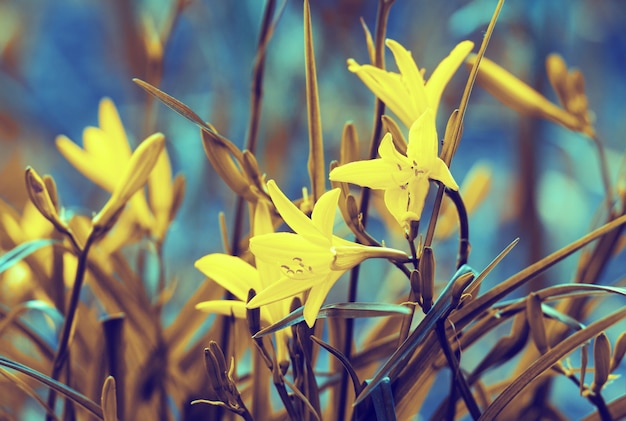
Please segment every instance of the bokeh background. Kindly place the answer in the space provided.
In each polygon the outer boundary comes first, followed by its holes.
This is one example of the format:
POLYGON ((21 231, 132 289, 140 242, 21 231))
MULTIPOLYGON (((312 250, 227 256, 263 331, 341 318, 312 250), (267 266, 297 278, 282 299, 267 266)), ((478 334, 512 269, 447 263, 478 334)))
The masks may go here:
MULTIPOLYGON (((199 129, 158 102, 148 105, 146 94, 130 80, 134 77, 159 81, 159 87, 191 107, 237 145, 243 147, 248 121, 252 69, 264 4, 261 0, 191 0, 176 14, 176 1, 0 0, 0 197, 19 210, 28 199, 22 181, 26 164, 54 177, 64 208, 88 214, 100 208, 109 195, 80 175, 55 149, 54 138, 63 133, 81 145, 83 128, 97 124, 98 101, 108 96, 116 103, 133 146, 154 131, 164 132, 175 172, 186 175, 187 195, 165 242, 167 276, 180 284, 164 315, 167 320, 204 278, 193 267, 193 262, 204 254, 222 250, 217 213, 225 211, 227 223, 232 223, 234 197, 211 168, 201 147, 199 129), (157 65, 146 55, 145 36, 162 38, 163 60, 157 65)), ((469 264, 480 270, 515 237, 520 237, 520 244, 487 281, 493 284, 589 231, 600 218, 603 192, 596 151, 588 139, 548 122, 518 116, 476 86, 471 99, 461 144, 451 168, 456 179, 461 181, 477 161, 488 165, 492 172, 490 192, 470 217, 472 252, 469 264)), ((611 179, 614 183, 623 164, 626 126, 626 4, 619 0, 507 0, 486 55, 556 102, 545 72, 544 59, 550 53, 559 52, 569 65, 582 69, 598 133, 607 149, 611 179)), ((295 199, 309 182, 306 167, 308 144, 304 79, 302 1, 286 0, 270 44, 267 57, 257 159, 268 178, 274 178, 289 196, 295 199)), ((373 0, 311 0, 326 160, 338 159, 343 124, 353 121, 360 135, 361 155, 365 157, 371 132, 374 98, 346 66, 349 56, 364 64, 368 59, 360 17, 373 32, 377 3, 373 0)), ((496 3, 492 0, 431 2, 396 0, 389 17, 388 36, 404 44, 428 74, 459 41, 469 39, 479 45, 496 3)), ((458 104, 468 72, 462 67, 445 92, 438 118, 441 137, 447 116, 458 104)), ((438 281, 445 282, 452 273, 456 245, 453 239, 443 241, 438 250, 438 281)), ((572 258, 537 280, 536 284, 568 281, 576 266, 572 258)), ((404 247, 401 236, 386 229, 375 211, 369 225, 372 232, 392 245, 404 247)), ((624 273, 623 255, 607 271, 602 283, 615 283, 624 273)), ((328 300, 345 300, 345 282, 339 282, 328 300)), ((366 280, 378 286, 359 293, 361 299, 376 299, 371 290, 380 290, 379 280, 366 280)), ((581 399, 573 414, 590 412, 591 408, 581 399)), ((395 294, 408 286, 388 285, 395 294)), ((388 53, 387 67, 395 68, 388 53)))

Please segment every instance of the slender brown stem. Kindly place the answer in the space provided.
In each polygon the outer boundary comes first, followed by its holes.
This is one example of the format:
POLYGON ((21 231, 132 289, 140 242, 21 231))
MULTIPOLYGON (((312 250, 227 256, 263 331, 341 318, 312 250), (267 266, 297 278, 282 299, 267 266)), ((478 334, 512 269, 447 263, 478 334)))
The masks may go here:
MULTIPOLYGON (((384 69, 385 65, 384 60, 384 40, 386 35, 387 23, 390 10, 395 0, 379 0, 377 13, 375 35, 375 66, 384 69)), ((382 124, 381 118, 384 112, 385 106, 381 99, 376 99, 374 117, 374 124, 372 136, 370 143, 369 159, 375 159, 381 138, 382 124)), ((339 420, 345 419, 348 408, 347 401, 348 386, 350 380, 347 372, 343 371, 341 376, 339 404, 337 412, 337 416, 339 420)), ((342 351, 348 362, 351 357, 353 337, 354 333, 354 323, 353 319, 349 318, 345 320, 346 326, 346 333, 345 340, 342 351)), ((371 192, 369 188, 365 187, 362 190, 359 210, 361 217, 361 222, 364 228, 367 223, 369 204, 371 192)), ((360 272, 360 264, 351 269, 348 294, 348 302, 352 302, 356 300, 356 294, 358 286, 358 280, 360 272)))
MULTIPOLYGON (((78 263, 69 303, 66 314, 57 350, 53 360, 52 371, 50 377, 55 380, 58 380, 64 365, 69 355, 69 340, 80 297, 80 294, 87 266, 88 254, 89 250, 95 239, 93 231, 88 237, 84 247, 78 257, 78 263)), ((56 400, 56 393, 54 389, 50 389, 47 402, 49 407, 54 411, 56 400)), ((50 415, 47 415, 46 420, 51 421, 50 415)), ((67 378, 65 382, 69 383, 71 379, 67 378)))

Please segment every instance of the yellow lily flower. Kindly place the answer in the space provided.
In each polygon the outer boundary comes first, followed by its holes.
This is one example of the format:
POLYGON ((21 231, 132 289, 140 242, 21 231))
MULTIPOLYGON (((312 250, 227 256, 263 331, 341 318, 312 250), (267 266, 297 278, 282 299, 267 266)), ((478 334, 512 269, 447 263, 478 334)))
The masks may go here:
POLYGON ((304 306, 304 319, 309 327, 313 326, 320 308, 328 293, 340 276, 366 259, 375 257, 402 260, 409 259, 404 252, 388 248, 365 246, 342 239, 332 234, 340 189, 334 189, 323 194, 316 203, 310 219, 295 206, 280 190, 274 181, 270 180, 267 184, 269 194, 278 212, 295 233, 274 233, 254 236, 250 241, 250 250, 255 255, 257 263, 268 264, 281 272, 279 279, 261 291, 247 304, 247 308, 256 308, 297 295, 306 290, 310 290, 304 306))
POLYGON ((470 41, 464 41, 458 44, 447 57, 443 59, 426 82, 411 55, 404 47, 394 40, 387 39, 386 44, 393 54, 400 73, 390 72, 371 65, 359 65, 354 59, 347 59, 348 69, 356 74, 375 95, 383 101, 392 112, 396 114, 407 127, 411 127, 413 123, 427 108, 431 108, 435 117, 443 90, 455 72, 473 48, 474 44, 470 41))
MULTIPOLYGON (((195 267, 208 277, 229 291, 239 300, 212 300, 198 303, 195 308, 205 312, 226 315, 233 315, 238 318, 246 319, 246 304, 249 290, 253 289, 258 292, 269 286, 281 277, 280 268, 261 261, 256 262, 256 268, 238 257, 220 253, 215 253, 204 256, 195 262, 195 267)), ((257 204, 254 216, 254 224, 253 231, 255 235, 274 233, 270 214, 267 203, 261 200, 257 204)), ((262 307, 260 313, 262 321, 270 325, 276 322, 289 313, 290 301, 285 300, 262 307)), ((276 332, 277 358, 280 363, 288 360, 288 341, 291 336, 291 329, 285 329, 276 332)))
POLYGON ((385 190, 384 198, 386 206, 390 212, 403 227, 407 229, 410 221, 420 220, 431 179, 440 181, 449 188, 453 190, 458 190, 458 186, 445 163, 438 155, 438 144, 434 113, 428 107, 412 125, 409 132, 409 140, 406 156, 397 151, 393 143, 391 134, 387 133, 382 140, 378 150, 380 158, 349 163, 335 168, 331 171, 329 176, 330 180, 350 183, 375 189, 385 190))
MULTIPOLYGON (((132 153, 125 130, 114 103, 106 97, 100 101, 98 115, 99 127, 87 127, 83 133, 84 150, 64 135, 58 136, 56 140, 57 147, 61 153, 75 168, 100 187, 107 191, 112 193, 123 177, 125 168, 131 158, 132 153)), ((132 219, 143 228, 149 231, 157 238, 162 238, 165 233, 166 226, 169 221, 169 211, 173 201, 173 196, 170 163, 164 147, 149 178, 150 194, 150 208, 146 200, 144 190, 139 190, 130 200, 130 208, 134 215, 132 219)))

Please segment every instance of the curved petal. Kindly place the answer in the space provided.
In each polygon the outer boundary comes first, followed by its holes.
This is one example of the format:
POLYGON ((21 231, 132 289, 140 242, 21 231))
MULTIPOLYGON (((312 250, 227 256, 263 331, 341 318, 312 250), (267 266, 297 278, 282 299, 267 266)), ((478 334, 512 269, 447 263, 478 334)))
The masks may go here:
POLYGON ((386 71, 371 65, 360 65, 355 61, 351 59, 348 62, 348 69, 357 75, 368 88, 382 101, 386 104, 388 108, 398 116, 408 128, 416 117, 411 110, 411 99, 408 91, 399 74, 386 71))
POLYGON ((409 194, 407 189, 397 188, 386 190, 384 196, 384 201, 387 208, 397 221, 402 225, 405 213, 407 212, 407 208, 409 199, 409 194))
POLYGON ((329 176, 330 180, 350 183, 374 189, 385 189, 397 187, 399 171, 398 167, 395 163, 385 159, 373 159, 348 163, 335 168, 330 172, 329 176))
POLYGON ((320 309, 329 291, 344 272, 345 271, 335 271, 330 274, 326 280, 313 286, 310 291, 304 307, 303 315, 306 322, 309 327, 312 327, 314 324, 320 309))
POLYGON ((338 202, 340 194, 340 188, 335 188, 335 189, 325 192, 317 201, 312 212, 311 219, 316 228, 326 237, 330 240, 332 236, 335 217, 338 202))
POLYGON ((131 151, 123 125, 118 112, 112 100, 105 97, 100 101, 99 108, 99 124, 102 129, 109 137, 109 143, 112 151, 115 155, 124 156, 131 156, 131 151))
POLYGON ((247 310, 244 302, 235 300, 209 300, 196 304, 195 309, 208 313, 215 314, 219 314, 227 316, 233 315, 237 318, 244 319, 247 317, 247 310))
POLYGON ((438 157, 432 164, 429 174, 429 178, 440 181, 449 188, 453 190, 458 190, 459 186, 458 186, 445 162, 438 157))
POLYGON ((312 221, 291 202, 278 187, 274 180, 270 180, 267 184, 269 194, 277 210, 287 225, 297 233, 313 240, 322 242, 326 241, 325 235, 314 225, 312 221))
POLYGON ((277 282, 262 290, 254 297, 250 300, 246 306, 248 308, 255 308, 282 300, 296 295, 310 288, 318 282, 318 278, 304 281, 296 280, 285 276, 277 282))
POLYGON ((258 271, 252 266, 238 257, 219 253, 207 255, 197 260, 193 265, 206 276, 211 279, 230 292, 236 297, 243 302, 247 301, 249 291, 252 287, 257 292, 262 289, 258 271))
POLYGON ((334 257, 330 249, 331 239, 329 239, 326 247, 319 246, 296 234, 290 233, 273 233, 253 237, 250 241, 250 249, 257 259, 273 265, 281 270, 282 275, 287 276, 294 280, 301 281, 315 278, 319 279, 324 277, 330 270, 330 264, 334 257))
POLYGON ((426 90, 428 97, 429 104, 436 114, 442 93, 446 85, 473 48, 474 44, 470 41, 461 41, 452 51, 448 56, 441 61, 426 83, 426 90))
POLYGON ((263 200, 259 200, 256 206, 254 216, 254 220, 253 235, 261 235, 265 234, 274 233, 274 229, 270 213, 269 207, 267 202, 263 200))
POLYGON ((412 105, 412 117, 414 119, 421 115, 424 109, 429 106, 428 99, 426 92, 424 80, 410 52, 397 42, 391 39, 386 39, 386 46, 392 51, 394 58, 402 76, 406 88, 409 93, 410 100, 412 105))
POLYGON ((56 146, 60 153, 80 172, 100 187, 108 191, 113 191, 116 185, 115 180, 111 180, 108 176, 108 172, 105 164, 100 161, 92 159, 90 155, 64 135, 59 135, 56 139, 56 146))
POLYGON ((430 165, 438 156, 438 141, 434 115, 432 109, 427 109, 412 125, 409 132, 409 142, 407 152, 407 156, 417 164, 419 169, 427 171, 430 165))
POLYGON ((150 208, 156 221, 153 231, 158 238, 163 238, 170 222, 171 207, 174 200, 174 189, 172 179, 172 173, 170 160, 165 147, 158 158, 154 168, 150 174, 148 181, 148 193, 150 208))

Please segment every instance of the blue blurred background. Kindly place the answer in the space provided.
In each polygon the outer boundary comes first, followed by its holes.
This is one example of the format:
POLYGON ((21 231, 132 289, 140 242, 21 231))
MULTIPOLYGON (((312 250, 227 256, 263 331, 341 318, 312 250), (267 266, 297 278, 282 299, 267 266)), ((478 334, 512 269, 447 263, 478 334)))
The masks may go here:
MULTIPOLYGON (((62 158, 53 144, 56 136, 63 133, 80 144, 84 127, 97 124, 98 101, 105 96, 114 100, 134 146, 152 131, 164 132, 175 172, 185 174, 188 191, 181 210, 168 235, 165 247, 167 274, 181 283, 165 318, 176 313, 176 303, 186 299, 203 277, 193 269, 193 262, 206 253, 222 250, 217 215, 225 210, 228 224, 232 222, 234 198, 205 160, 198 128, 157 102, 146 112, 146 94, 130 80, 134 77, 145 79, 150 71, 142 45, 142 27, 166 34, 160 88, 190 106, 239 147, 243 147, 248 121, 252 68, 264 3, 259 0, 191 0, 167 29, 176 3, 171 1, 20 0, 0 2, 0 196, 20 210, 28 198, 21 184, 23 167, 30 165, 55 177, 63 206, 85 212, 97 210, 109 196, 87 180, 62 158)), ((476 86, 467 112, 464 136, 451 168, 456 179, 461 181, 476 161, 488 164, 493 173, 489 195, 470 217, 472 252, 469 264, 480 270, 514 238, 521 237, 520 244, 487 281, 495 284, 528 264, 580 237, 596 224, 603 193, 596 152, 591 141, 552 123, 518 116, 476 86)), ((559 52, 570 66, 579 67, 584 74, 590 106, 595 114, 597 132, 607 148, 611 179, 615 183, 626 145, 626 77, 626 6, 621 0, 508 0, 505 5, 486 55, 557 102, 546 76, 544 61, 548 53, 559 52)), ((288 0, 269 46, 257 157, 262 170, 295 199, 309 182, 306 166, 308 142, 304 87, 302 1, 288 0)), ((372 0, 311 0, 313 26, 327 163, 338 158, 342 126, 352 120, 360 135, 361 157, 365 157, 371 132, 374 99, 365 86, 345 68, 349 56, 364 64, 368 60, 360 18, 374 31, 377 2, 372 0)), ((433 2, 397 0, 390 13, 388 35, 410 49, 419 66, 430 72, 460 40, 469 39, 479 46, 496 2, 491 0, 433 2)), ((468 72, 462 67, 444 93, 439 128, 441 137, 447 116, 458 104, 468 72)), ((452 273, 456 246, 453 238, 440 245, 438 281, 444 282, 452 273)), ((540 282, 568 282, 576 265, 573 259, 548 272, 540 282)), ((393 245, 404 248, 400 235, 386 232, 379 218, 370 220, 372 233, 393 245)), ((610 269, 602 283, 611 283, 624 274, 623 263, 610 269)), ((328 300, 345 300, 345 283, 340 283, 328 300)), ((388 53, 387 67, 395 68, 388 53)), ((398 292, 407 285, 389 287, 398 292)), ((364 293, 362 299, 376 299, 364 293)))

